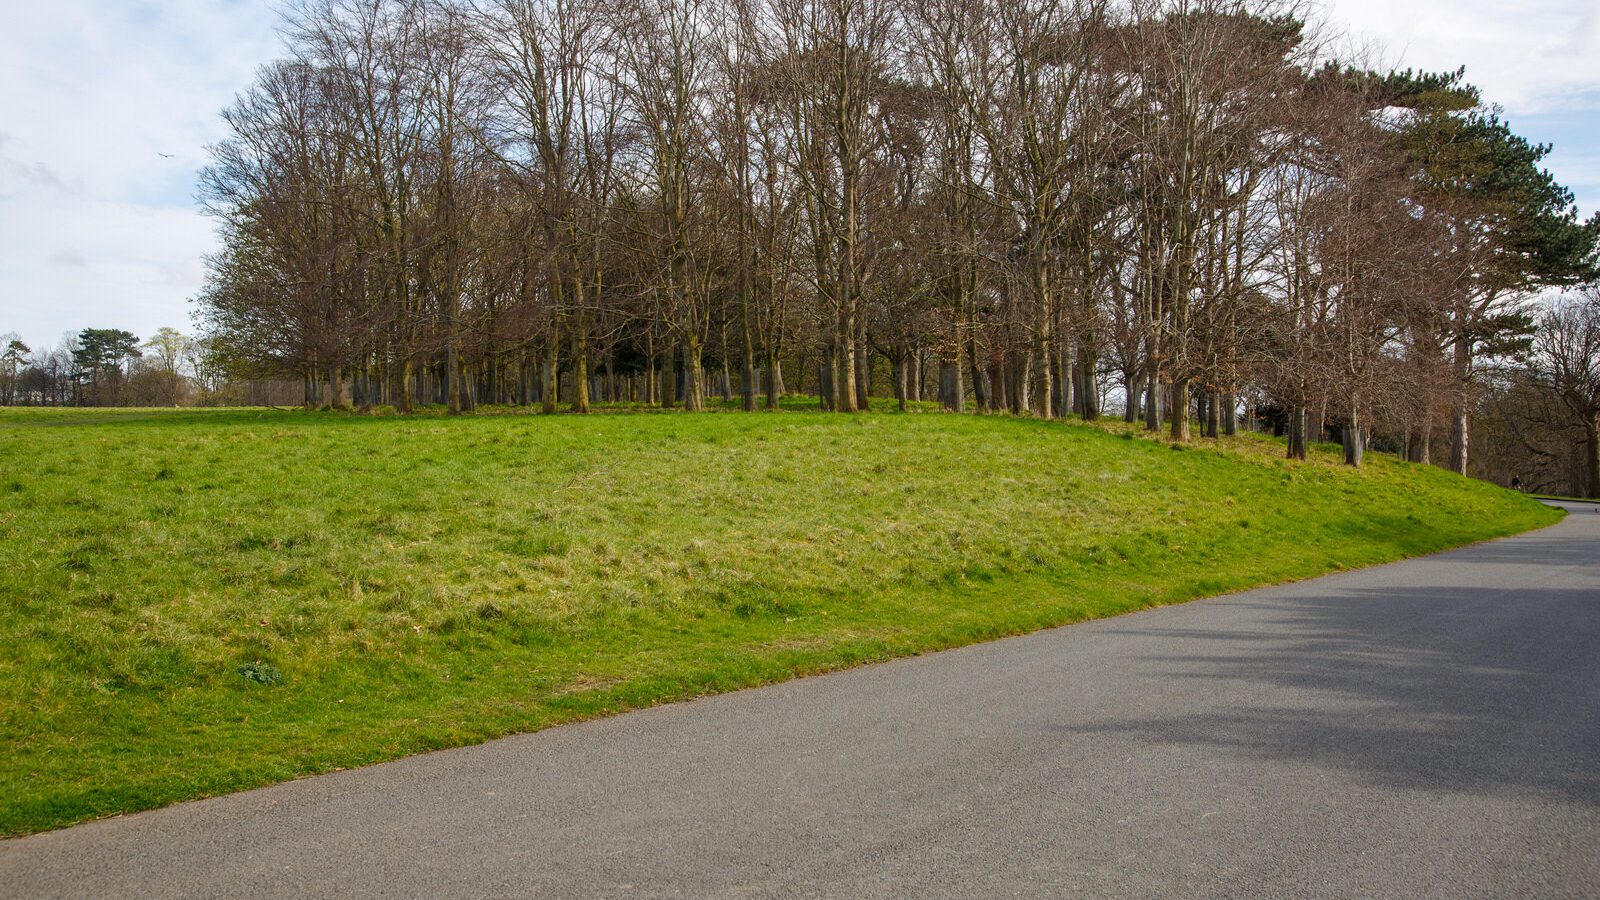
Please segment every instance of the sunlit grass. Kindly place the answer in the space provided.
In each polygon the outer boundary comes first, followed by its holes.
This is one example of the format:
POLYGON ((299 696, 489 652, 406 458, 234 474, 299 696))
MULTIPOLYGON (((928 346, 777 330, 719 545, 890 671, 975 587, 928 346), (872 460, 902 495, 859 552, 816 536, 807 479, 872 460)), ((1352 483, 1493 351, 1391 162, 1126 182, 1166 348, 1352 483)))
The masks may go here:
POLYGON ((266 410, 3 410, 0 429, 0 833, 18 833, 545 726, 552 723, 1431 551, 1549 523, 1560 514, 1512 492, 1375 455, 1361 472, 1341 468, 1326 447, 1308 464, 1285 463, 1279 445, 1254 436, 1177 448, 1117 424, 1098 426, 941 414, 831 416, 822 414, 358 416, 266 410))

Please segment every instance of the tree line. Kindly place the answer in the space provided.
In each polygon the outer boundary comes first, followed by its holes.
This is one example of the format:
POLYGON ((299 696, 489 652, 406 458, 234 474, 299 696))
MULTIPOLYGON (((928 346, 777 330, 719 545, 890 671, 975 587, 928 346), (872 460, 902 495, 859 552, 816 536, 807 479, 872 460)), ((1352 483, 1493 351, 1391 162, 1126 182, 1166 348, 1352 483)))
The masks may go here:
POLYGON ((220 396, 227 377, 204 341, 165 326, 143 342, 131 332, 114 328, 88 328, 64 335, 57 347, 31 347, 14 333, 0 335, 0 406, 177 406, 216 401, 220 396))
POLYGON ((1506 485, 1514 478, 1526 489, 1544 493, 1600 499, 1600 285, 1591 284, 1553 298, 1542 310, 1527 353, 1488 374, 1479 408, 1484 453, 1474 461, 1474 473, 1506 485))
POLYGON ((223 115, 231 135, 213 148, 201 194, 223 237, 198 304, 208 348, 233 377, 299 379, 308 404, 337 407, 520 404, 582 412, 598 401, 700 409, 717 393, 752 411, 798 391, 841 413, 864 409, 874 393, 952 409, 1095 418, 1109 407, 1179 441, 1270 421, 1297 458, 1327 429, 1357 465, 1371 440, 1408 456, 1468 471, 1470 420, 1497 383, 1493 364, 1530 353, 1537 291, 1593 280, 1600 218, 1584 221, 1541 162, 1550 149, 1520 138, 1460 73, 1377 72, 1337 56, 1300 6, 1261 0, 306 0, 287 18, 286 50, 223 115))

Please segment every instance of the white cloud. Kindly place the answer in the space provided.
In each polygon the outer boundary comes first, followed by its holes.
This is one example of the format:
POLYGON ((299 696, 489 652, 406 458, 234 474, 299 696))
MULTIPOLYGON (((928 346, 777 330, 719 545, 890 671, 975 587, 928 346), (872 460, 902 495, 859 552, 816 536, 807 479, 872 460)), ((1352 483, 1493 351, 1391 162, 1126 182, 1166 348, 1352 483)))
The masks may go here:
POLYGON ((166 208, 83 198, 78 202, 27 204, 27 218, 12 215, 19 204, 5 203, 6 215, 0 221, 0 245, 6 248, 0 259, 0 285, 4 285, 4 328, 21 331, 29 341, 46 341, 87 326, 129 328, 142 336, 163 325, 189 327, 187 299, 195 293, 202 277, 201 256, 214 242, 209 222, 186 208, 166 208))
POLYGON ((1467 65, 1469 80, 1483 89, 1487 100, 1524 114, 1600 108, 1600 5, 1591 0, 1397 0, 1330 0, 1327 13, 1331 23, 1342 23, 1356 43, 1381 45, 1380 59, 1426 70, 1445 71, 1467 65))
POLYGON ((42 188, 53 194, 72 195, 81 194, 84 189, 81 180, 65 176, 43 162, 25 162, 0 156, 0 199, 10 199, 31 188, 42 188))
POLYGON ((274 9, 264 0, 165 0, 157 2, 61 0, 50 3, 8 5, 0 40, 0 330, 17 330, 32 342, 52 342, 63 332, 88 326, 129 328, 142 336, 163 325, 189 326, 188 300, 199 290, 202 257, 213 245, 210 223, 197 212, 193 199, 195 175, 205 162, 205 145, 223 137, 218 113, 253 77, 256 68, 280 52, 274 9))
POLYGON ((87 261, 83 255, 75 250, 68 249, 66 250, 58 250, 49 257, 50 264, 67 268, 86 269, 88 265, 87 261))
POLYGON ((1555 150, 1544 162, 1557 179, 1574 191, 1580 212, 1588 216, 1600 209, 1600 167, 1595 149, 1600 147, 1600 2, 1591 0, 1329 0, 1325 14, 1330 23, 1345 32, 1347 47, 1373 47, 1376 64, 1447 72, 1466 65, 1468 81, 1481 89, 1484 101, 1502 106, 1512 127, 1536 142, 1553 144, 1555 150))

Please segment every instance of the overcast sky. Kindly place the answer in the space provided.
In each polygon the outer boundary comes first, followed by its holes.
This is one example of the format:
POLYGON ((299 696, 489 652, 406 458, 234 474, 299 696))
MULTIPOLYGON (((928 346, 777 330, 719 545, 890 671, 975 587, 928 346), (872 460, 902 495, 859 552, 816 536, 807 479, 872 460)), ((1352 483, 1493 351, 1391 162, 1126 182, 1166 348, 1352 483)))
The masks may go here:
MULTIPOLYGON (((0 333, 16 332, 37 349, 84 327, 119 327, 145 338, 162 325, 192 330, 190 298, 197 293, 203 274, 202 257, 214 244, 210 223, 195 210, 195 174, 205 161, 204 147, 222 136, 218 113, 250 81, 257 66, 278 54, 276 2, 264 0, 54 0, 9 4, 0 38, 0 333)), ((1548 166, 1576 194, 1585 215, 1600 209, 1600 2, 1590 0, 1331 0, 1323 14, 1356 45, 1371 48, 1379 62, 1439 71, 1463 65, 1488 100, 1502 105, 1514 129, 1534 140, 1556 145, 1548 166)))

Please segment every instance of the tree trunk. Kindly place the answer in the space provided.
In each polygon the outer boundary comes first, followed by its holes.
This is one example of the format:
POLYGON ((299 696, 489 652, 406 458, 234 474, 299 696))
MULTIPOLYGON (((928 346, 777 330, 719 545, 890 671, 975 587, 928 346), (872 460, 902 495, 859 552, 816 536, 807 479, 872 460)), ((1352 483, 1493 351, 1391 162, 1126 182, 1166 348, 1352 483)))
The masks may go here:
POLYGON ((1297 460, 1307 460, 1308 452, 1307 435, 1309 412, 1307 406, 1302 403, 1292 407, 1289 418, 1289 430, 1286 458, 1297 460))
POLYGON ((780 409, 780 403, 784 390, 780 357, 774 353, 768 355, 766 394, 766 407, 770 410, 780 409))
POLYGON ((979 412, 985 412, 991 410, 991 400, 984 376, 984 371, 979 360, 975 340, 969 340, 967 356, 973 383, 973 391, 979 412))
POLYGON ((325 388, 326 404, 329 409, 345 409, 346 405, 343 398, 344 388, 343 370, 337 365, 330 365, 327 370, 327 379, 325 388))
POLYGON ((747 347, 745 357, 743 361, 741 390, 742 404, 743 411, 749 412, 757 410, 758 381, 753 352, 754 351, 747 347))
POLYGON ((1125 405, 1123 417, 1124 422, 1131 424, 1139 420, 1140 400, 1143 390, 1143 373, 1138 370, 1124 373, 1124 381, 1125 405))
POLYGON ((556 412, 557 396, 557 381, 560 371, 558 362, 559 348, 559 335, 554 322, 552 322, 546 354, 543 359, 542 396, 542 411, 550 415, 556 412))
POLYGON ((895 383, 895 393, 898 411, 904 412, 908 410, 910 364, 909 353, 903 351, 899 358, 894 361, 895 383))
POLYGON ((1158 371, 1153 364, 1146 374, 1144 419, 1146 431, 1155 432, 1160 430, 1162 404, 1158 371))
MULTIPOLYGON (((743 412, 754 412, 757 408, 757 396, 759 388, 756 366, 756 351, 751 309, 751 290, 748 265, 741 264, 740 294, 742 303, 741 328, 742 332, 742 372, 741 395, 743 412)), ((743 222, 744 212, 739 215, 743 222)))
POLYGON ((860 319, 862 326, 856 347, 855 368, 856 408, 860 411, 870 411, 870 359, 865 334, 865 316, 860 319))
POLYGON ((1341 429, 1341 441, 1344 452, 1344 461, 1347 465, 1358 467, 1362 464, 1365 450, 1363 430, 1358 415, 1352 411, 1348 422, 1341 429))
POLYGON ((1014 389, 1016 396, 1016 413, 1026 415, 1032 415, 1035 411, 1033 392, 1034 381, 1033 376, 1033 355, 1030 351, 1018 355, 1016 373, 1014 377, 1015 385, 1014 389))
POLYGON ((1600 499, 1600 414, 1590 416, 1586 424, 1586 466, 1587 492, 1586 496, 1592 499, 1600 499))
POLYGON ((1424 418, 1418 438, 1416 461, 1422 464, 1431 464, 1432 439, 1434 430, 1431 410, 1424 418))
POLYGON ((1058 343, 1057 363, 1054 369, 1056 400, 1056 409, 1059 415, 1064 417, 1076 411, 1073 386, 1074 372, 1074 364, 1071 353, 1066 349, 1068 341, 1062 341, 1058 343))
POLYGON ((1093 421, 1100 417, 1100 404, 1099 389, 1096 380, 1096 371, 1098 367, 1098 358, 1092 345, 1083 340, 1079 345, 1075 366, 1077 371, 1076 384, 1078 410, 1086 421, 1093 421))
POLYGON ((675 349, 669 345, 666 351, 662 354, 660 375, 658 381, 659 402, 661 407, 665 409, 674 408, 677 400, 677 379, 675 374, 677 353, 675 349))
POLYGON ((1055 418, 1060 408, 1054 403, 1055 379, 1053 374, 1054 366, 1052 356, 1053 352, 1050 340, 1042 341, 1036 368, 1036 386, 1029 391, 1036 392, 1040 417, 1047 418, 1055 418))
POLYGON ((957 393, 960 380, 961 368, 958 361, 954 363, 947 360, 941 359, 939 368, 938 399, 942 406, 949 411, 960 412, 965 397, 958 397, 957 393))
POLYGON ((411 414, 414 410, 414 405, 412 389, 413 363, 408 353, 403 358, 401 366, 396 373, 398 383, 396 388, 397 410, 403 414, 411 414))
POLYGON ((448 415, 460 415, 462 411, 461 392, 461 365, 453 333, 446 338, 445 358, 445 392, 448 415))
POLYGON ((1171 389, 1172 413, 1170 435, 1173 440, 1185 442, 1190 439, 1189 396, 1189 378, 1174 378, 1171 389))
POLYGON ((843 412, 857 412, 855 341, 854 318, 841 309, 838 344, 833 349, 833 377, 830 384, 831 410, 843 412))
POLYGON ((1468 456, 1469 425, 1467 404, 1459 397, 1453 405, 1450 440, 1450 470, 1463 475, 1467 474, 1468 456))
POLYGON ((683 363, 684 409, 689 412, 699 412, 705 409, 704 376, 700 347, 697 340, 692 337, 682 343, 683 363))
POLYGON ((1460 475, 1466 475, 1468 463, 1469 425, 1468 416, 1471 367, 1471 346, 1466 338, 1458 338, 1455 349, 1455 363, 1457 383, 1453 401, 1450 440, 1450 469, 1460 475))

